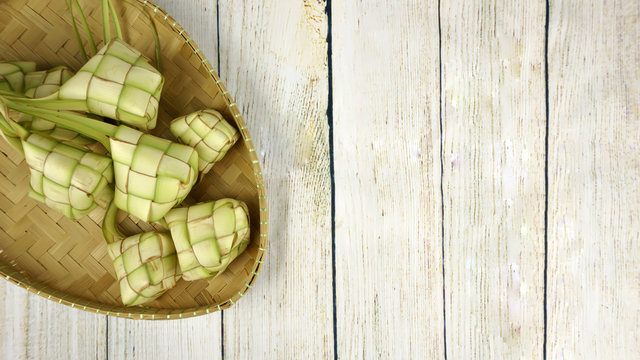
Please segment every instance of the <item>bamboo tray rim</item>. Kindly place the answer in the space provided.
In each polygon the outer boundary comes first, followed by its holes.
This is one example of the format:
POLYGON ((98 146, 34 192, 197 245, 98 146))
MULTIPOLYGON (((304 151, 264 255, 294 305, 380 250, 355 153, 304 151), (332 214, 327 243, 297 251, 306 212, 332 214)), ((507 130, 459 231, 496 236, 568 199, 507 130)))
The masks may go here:
POLYGON ((257 186, 259 209, 259 239, 258 250, 249 276, 245 282, 244 287, 230 298, 211 305, 181 309, 141 307, 109 306, 102 306, 97 301, 84 299, 78 296, 66 294, 49 286, 30 281, 21 271, 17 270, 15 262, 9 260, 9 265, 0 265, 0 276, 12 283, 32 293, 52 301, 74 308, 105 315, 131 319, 154 320, 181 319, 199 316, 229 308, 233 305, 251 289, 262 267, 268 241, 268 208, 265 184, 257 153, 245 122, 229 92, 224 86, 215 70, 189 35, 177 21, 158 5, 149 0, 134 0, 139 4, 151 10, 151 15, 157 20, 166 22, 171 28, 192 50, 206 70, 225 100, 228 109, 233 116, 248 150, 257 186))

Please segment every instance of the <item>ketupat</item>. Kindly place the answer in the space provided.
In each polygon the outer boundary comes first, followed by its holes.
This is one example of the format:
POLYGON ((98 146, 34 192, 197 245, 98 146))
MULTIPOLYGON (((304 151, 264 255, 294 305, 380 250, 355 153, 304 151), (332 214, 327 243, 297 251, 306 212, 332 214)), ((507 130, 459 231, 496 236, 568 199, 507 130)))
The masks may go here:
POLYGON ((216 201, 203 203, 188 207, 172 209, 165 217, 178 255, 178 261, 184 280, 195 280, 215 276, 223 272, 232 261, 247 248, 250 238, 249 215, 247 206, 244 202, 232 199, 221 199, 216 201))
POLYGON ((24 79, 26 74, 36 70, 36 65, 34 62, 24 61, 19 61, 15 62, 0 62, 0 91, 6 91, 21 94, 24 92, 24 87, 25 83, 24 79))
POLYGON ((208 173, 216 162, 220 161, 239 138, 239 132, 225 120, 220 113, 214 110, 209 109, 195 112, 191 114, 174 119, 170 125, 170 130, 175 137, 181 142, 195 148, 199 156, 199 171, 203 174, 208 173))
POLYGON ((176 254, 174 246, 168 233, 156 232, 149 232, 139 234, 108 244, 108 252, 113 262, 120 288, 123 305, 129 306, 138 305, 153 301, 169 289, 175 286, 178 279, 176 254))
POLYGON ((113 181, 113 168, 111 158, 102 155, 77 146, 65 144, 58 140, 46 135, 31 132, 12 120, 8 109, 3 103, 0 107, 0 126, 2 130, 2 134, 14 147, 23 153, 30 172, 29 193, 30 197, 40 201, 52 208, 60 211, 68 217, 75 220, 84 216, 90 212, 97 206, 105 207, 113 198, 114 193, 110 185, 113 181))
POLYGON ((64 113, 35 107, 34 104, 28 105, 15 102, 11 99, 0 97, 0 101, 13 110, 45 119, 65 128, 75 131, 100 142, 110 152, 114 162, 115 186, 115 203, 119 208, 128 212, 144 221, 154 222, 160 220, 171 208, 183 201, 197 180, 198 154, 193 148, 135 130, 126 126, 116 126, 71 113, 64 113))
POLYGON ((150 64, 148 59, 137 50, 119 39, 114 39, 107 44, 55 93, 47 97, 36 99, 25 99, 13 98, 14 101, 54 110, 66 110, 86 112, 114 119, 142 130, 149 130, 155 128, 157 120, 159 101, 164 81, 162 74, 150 64))
POLYGON ((31 72, 26 74, 24 78, 24 94, 30 98, 40 98, 48 96, 59 90, 60 86, 67 82, 74 74, 67 66, 59 66, 51 69, 31 72))
MULTIPOLYGON (((38 71, 26 74, 25 79, 25 95, 30 98, 39 98, 48 96, 58 91, 60 87, 73 76, 73 72, 68 68, 64 66, 60 66, 49 70, 38 71)), ((77 133, 57 126, 53 123, 43 119, 23 114, 20 114, 18 121, 30 131, 47 135, 57 140, 76 146, 83 147, 95 142, 90 139, 84 137, 77 133)))
POLYGON ((195 183, 197 176, 197 154, 193 148, 140 132, 134 129, 121 126, 110 140, 116 180, 115 197, 115 203, 119 208, 132 214, 143 220, 152 222, 161 220, 166 213, 186 197, 195 183))
POLYGON ((112 201, 114 193, 110 186, 113 181, 113 173, 112 160, 108 157, 82 149, 63 144, 49 137, 34 133, 27 136, 22 140, 22 145, 25 155, 25 159, 30 171, 30 196, 61 212, 66 216, 75 220, 84 216, 90 212, 97 206, 106 207, 112 201))
POLYGON ((181 276, 178 270, 176 254, 174 246, 168 232, 149 232, 125 238, 120 232, 116 224, 118 209, 112 202, 105 213, 102 225, 102 231, 107 244, 107 249, 114 266, 121 292, 121 299, 124 305, 130 306, 143 304, 154 300, 171 288, 175 286, 177 281, 181 276))

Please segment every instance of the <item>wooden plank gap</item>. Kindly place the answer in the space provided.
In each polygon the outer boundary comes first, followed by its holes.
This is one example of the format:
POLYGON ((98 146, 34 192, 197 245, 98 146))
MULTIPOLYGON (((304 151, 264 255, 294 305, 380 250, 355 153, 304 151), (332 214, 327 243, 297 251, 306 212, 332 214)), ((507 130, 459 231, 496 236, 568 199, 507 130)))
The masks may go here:
POLYGON ((325 10, 327 17, 328 28, 327 33, 327 56, 328 78, 328 97, 327 112, 329 152, 330 177, 331 199, 331 207, 330 211, 331 223, 331 235, 332 243, 331 247, 332 265, 332 308, 334 360, 338 360, 337 306, 336 283, 336 248, 335 243, 336 239, 335 202, 335 166, 334 143, 333 110, 333 85, 332 72, 333 68, 332 35, 332 29, 331 0, 327 0, 325 10))
POLYGON ((548 215, 549 193, 549 104, 549 76, 548 55, 549 33, 549 11, 550 9, 549 0, 546 1, 544 52, 544 67, 545 89, 545 143, 544 186, 545 190, 544 201, 544 253, 543 276, 543 347, 542 349, 543 359, 547 359, 547 298, 548 281, 547 283, 548 259, 548 215))
POLYGON ((444 144, 443 121, 443 109, 442 86, 443 73, 442 68, 442 34, 441 11, 441 0, 438 0, 438 7, 437 11, 438 23, 438 47, 439 89, 439 109, 440 143, 440 186, 441 208, 441 252, 442 258, 441 262, 442 284, 442 307, 443 329, 443 345, 444 359, 447 360, 447 343, 446 320, 446 287, 445 264, 445 219, 444 196, 444 144))

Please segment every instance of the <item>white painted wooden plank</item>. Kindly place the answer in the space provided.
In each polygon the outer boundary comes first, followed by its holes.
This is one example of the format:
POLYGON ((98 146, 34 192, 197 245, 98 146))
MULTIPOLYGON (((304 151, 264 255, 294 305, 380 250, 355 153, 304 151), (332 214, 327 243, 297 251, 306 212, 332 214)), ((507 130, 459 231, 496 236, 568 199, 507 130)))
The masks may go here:
POLYGON ((179 23, 196 42, 198 46, 215 69, 217 67, 218 59, 217 18, 217 0, 154 0, 154 2, 167 12, 179 23))
POLYGON ((545 194, 545 84, 544 69, 545 1, 516 2, 507 0, 485 0, 481 1, 443 1, 441 7, 443 116, 443 172, 445 280, 446 298, 447 356, 452 359, 542 359, 544 336, 544 216, 545 194))
POLYGON ((326 35, 327 25, 323 1, 287 1, 269 0, 257 2, 240 0, 219 0, 221 77, 245 118, 262 162, 269 204, 269 244, 265 263, 256 284, 238 303, 224 313, 224 342, 225 358, 236 359, 333 359, 330 191, 330 182, 327 111, 328 88, 326 35))
POLYGON ((0 359, 36 359, 68 357, 78 359, 106 359, 106 338, 105 334, 106 322, 105 316, 93 314, 64 306, 45 299, 30 293, 2 279, 0 283, 0 327, 2 331, 0 338, 0 359))
POLYGON ((26 305, 28 301, 28 296, 26 291, 0 278, 0 325, 3 330, 3 336, 0 336, 0 352, 9 358, 14 359, 25 359, 27 355, 27 334, 26 330, 28 326, 29 314, 26 305))
MULTIPOLYGON (((196 359, 200 358, 215 359, 221 359, 221 313, 216 313, 191 319, 172 321, 136 321, 125 319, 108 317, 108 348, 109 358, 116 359, 124 358, 131 359, 196 359)), ((216 0, 194 0, 184 1, 158 0, 155 3, 168 12, 191 36, 207 57, 214 67, 217 63, 217 21, 216 0)))
POLYGON ((332 8, 336 224, 336 277, 338 354, 341 359, 401 358, 444 358, 441 228, 438 26, 437 2, 401 0, 362 1, 334 1, 332 8))
POLYGON ((221 352, 221 336, 220 313, 216 313, 194 318, 179 320, 143 321, 109 317, 108 336, 108 359, 147 359, 160 360, 191 359, 209 359, 213 360, 222 359, 221 352))
POLYGON ((549 133, 548 298, 548 355, 550 359, 640 359, 640 89, 640 8, 637 2, 620 0, 562 1, 550 1, 549 48, 549 98, 550 110, 549 133))

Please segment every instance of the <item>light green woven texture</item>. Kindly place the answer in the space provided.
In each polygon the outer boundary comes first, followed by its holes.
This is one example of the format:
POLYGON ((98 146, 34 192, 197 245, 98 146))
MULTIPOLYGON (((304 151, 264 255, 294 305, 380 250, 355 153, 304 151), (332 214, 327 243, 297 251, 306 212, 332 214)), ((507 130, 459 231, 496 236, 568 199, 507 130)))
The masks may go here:
POLYGON ((85 100, 88 112, 117 120, 142 130, 149 130, 155 128, 157 120, 159 101, 165 78, 150 64, 148 59, 134 48, 120 40, 114 39, 105 46, 93 57, 67 82, 60 89, 58 98, 68 100, 85 100))
POLYGON ((108 252, 113 262, 118 281, 120 285, 122 303, 128 306, 138 305, 153 301, 169 289, 175 286, 178 278, 176 253, 174 246, 168 233, 149 232, 135 235, 108 245, 108 252))
POLYGON ((195 280, 215 276, 223 272, 232 261, 245 250, 250 240, 249 215, 247 206, 244 202, 232 199, 223 199, 212 202, 208 202, 182 208, 173 209, 164 217, 170 229, 178 257, 180 269, 185 280, 195 280))
POLYGON ((24 79, 25 85, 24 92, 27 97, 34 98, 39 98, 51 95, 58 91, 61 85, 67 82, 74 74, 70 69, 64 66, 60 66, 47 70, 37 71, 26 74, 24 79))
POLYGON ((33 62, 0 62, 0 90, 11 91, 22 94, 24 92, 25 80, 25 74, 36 70, 36 64, 33 62))
MULTIPOLYGON (((59 90, 60 86, 67 82, 74 74, 69 68, 62 66, 51 69, 27 73, 24 80, 25 84, 24 92, 26 97, 35 98, 42 98, 54 94, 59 90)), ((73 131, 62 128, 49 121, 39 118, 35 118, 29 115, 24 114, 20 114, 18 121, 26 128, 31 131, 47 135, 55 139, 73 146, 85 146, 96 142, 73 131)))
POLYGON ((174 119, 170 125, 170 129, 173 135, 181 142, 195 148, 199 156, 199 171, 203 174, 208 173, 216 162, 220 161, 239 138, 239 132, 225 120, 220 113, 214 110, 204 110, 174 119))
POLYGON ((71 219, 78 219, 86 215, 97 206, 106 207, 113 198, 113 191, 110 186, 113 181, 113 170, 111 158, 87 150, 63 144, 49 137, 34 133, 22 141, 26 161, 30 171, 30 196, 46 204, 50 207, 58 210, 71 219))
POLYGON ((152 222, 161 220, 166 213, 185 198, 195 183, 197 176, 198 155, 193 148, 164 139, 149 135, 128 127, 120 126, 114 137, 110 139, 111 151, 114 163, 115 181, 115 203, 118 208, 126 211, 142 220, 152 222))

